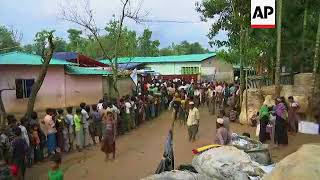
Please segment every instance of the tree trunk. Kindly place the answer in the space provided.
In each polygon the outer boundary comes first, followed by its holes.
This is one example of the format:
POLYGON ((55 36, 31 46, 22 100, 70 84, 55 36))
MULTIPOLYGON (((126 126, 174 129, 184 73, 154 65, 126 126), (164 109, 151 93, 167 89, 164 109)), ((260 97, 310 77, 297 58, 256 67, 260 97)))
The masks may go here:
POLYGON ((280 86, 280 81, 281 71, 280 73, 281 65, 281 28, 282 6, 282 0, 278 0, 277 3, 277 23, 277 51, 276 64, 275 81, 275 94, 276 96, 280 96, 281 87, 280 86))
POLYGON ((302 52, 301 57, 300 71, 302 74, 304 70, 305 54, 305 37, 306 33, 307 21, 308 11, 307 6, 308 8, 307 4, 307 0, 306 3, 304 11, 303 27, 302 40, 302 49, 301 54, 302 52))
POLYGON ((241 107, 243 99, 243 93, 245 86, 245 76, 243 64, 243 28, 241 24, 240 37, 240 44, 239 42, 240 46, 240 102, 239 106, 241 107))
POLYGON ((54 50, 53 38, 52 34, 48 36, 49 47, 49 51, 43 58, 44 62, 43 63, 40 71, 37 78, 36 82, 33 84, 30 96, 28 100, 27 110, 25 116, 27 117, 25 118, 30 118, 32 111, 33 113, 36 98, 37 96, 37 94, 40 89, 42 85, 44 80, 47 73, 48 67, 50 63, 54 50))
POLYGON ((0 92, 0 124, 2 128, 5 124, 6 112, 6 111, 2 98, 2 92, 8 90, 13 90, 15 89, 8 88, 6 89, 1 89, 0 92))
POLYGON ((315 50, 314 61, 313 72, 314 80, 314 84, 313 91, 314 97, 318 97, 318 96, 320 92, 320 83, 318 78, 319 64, 319 53, 320 37, 320 13, 319 15, 319 19, 317 32, 316 41, 315 50))

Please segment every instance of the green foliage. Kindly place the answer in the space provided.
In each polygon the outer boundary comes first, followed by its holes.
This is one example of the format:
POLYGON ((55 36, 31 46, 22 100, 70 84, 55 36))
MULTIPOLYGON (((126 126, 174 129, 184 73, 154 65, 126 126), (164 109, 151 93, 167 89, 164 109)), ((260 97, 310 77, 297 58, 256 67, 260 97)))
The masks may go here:
MULTIPOLYGON (((121 37, 118 42, 117 57, 149 56, 170 55, 199 54, 209 52, 209 50, 202 47, 198 42, 192 43, 183 40, 180 44, 172 44, 170 47, 159 49, 160 41, 152 39, 152 31, 146 28, 140 36, 134 31, 130 30, 126 27, 123 27, 121 33, 121 37)), ((67 30, 68 36, 68 42, 59 37, 54 38, 55 50, 57 52, 62 52, 67 51, 78 52, 96 59, 100 59, 103 57, 103 53, 99 43, 95 39, 90 36, 84 36, 82 30, 72 29, 67 30)), ((115 20, 111 20, 106 26, 104 30, 100 31, 102 35, 98 37, 101 43, 101 45, 106 51, 108 56, 111 57, 115 54, 115 45, 118 34, 119 22, 115 20)), ((22 48, 24 52, 41 55, 42 51, 41 47, 44 47, 46 40, 46 35, 50 32, 46 31, 41 31, 36 34, 33 44, 26 45, 22 48)))
POLYGON ((192 43, 190 43, 186 41, 182 41, 181 43, 176 45, 176 44, 173 43, 172 45, 166 48, 161 49, 160 51, 160 55, 178 55, 193 54, 197 54, 208 53, 209 51, 209 50, 202 47, 198 42, 192 43))
POLYGON ((19 50, 20 48, 20 43, 16 40, 14 36, 15 36, 14 32, 10 30, 6 27, 4 26, 0 26, 0 53, 4 53, 12 51, 19 50))
MULTIPOLYGON (((197 3, 196 8, 201 15, 202 20, 216 19, 213 24, 208 35, 211 44, 220 47, 224 47, 228 50, 224 50, 218 53, 218 56, 226 60, 235 64, 239 64, 240 50, 240 31, 244 32, 248 30, 248 37, 243 41, 244 45, 243 57, 245 65, 246 64, 254 65, 262 59, 264 59, 263 62, 269 62, 267 65, 270 71, 273 68, 271 60, 276 58, 276 29, 253 29, 249 28, 250 24, 250 1, 234 0, 204 0, 197 3), (220 40, 214 39, 220 30, 227 31, 228 39, 226 40, 220 40)), ((282 32, 281 61, 282 65, 289 67, 294 71, 299 71, 301 64, 308 68, 304 70, 311 71, 313 63, 312 59, 314 52, 316 31, 317 27, 317 18, 319 13, 320 5, 319 0, 283 0, 282 32), (307 9, 306 24, 305 33, 304 31, 304 13, 307 9)))
POLYGON ((141 37, 138 38, 138 50, 139 56, 157 56, 159 55, 159 51, 158 48, 160 44, 160 41, 158 40, 152 41, 151 39, 152 33, 153 32, 148 29, 145 29, 141 37))

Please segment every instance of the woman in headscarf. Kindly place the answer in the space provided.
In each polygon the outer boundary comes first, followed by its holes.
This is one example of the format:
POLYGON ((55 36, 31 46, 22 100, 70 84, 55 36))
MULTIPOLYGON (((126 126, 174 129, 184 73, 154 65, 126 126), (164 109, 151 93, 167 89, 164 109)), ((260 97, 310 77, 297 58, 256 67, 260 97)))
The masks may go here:
POLYGON ((275 110, 276 121, 275 122, 275 144, 280 145, 287 145, 288 143, 287 126, 286 127, 287 122, 286 122, 288 114, 287 111, 286 107, 281 98, 277 98, 275 102, 276 103, 275 110))
POLYGON ((260 125, 259 141, 263 143, 269 138, 267 137, 270 137, 268 133, 266 132, 266 128, 269 122, 269 116, 270 116, 268 107, 264 103, 260 109, 259 113, 260 125))

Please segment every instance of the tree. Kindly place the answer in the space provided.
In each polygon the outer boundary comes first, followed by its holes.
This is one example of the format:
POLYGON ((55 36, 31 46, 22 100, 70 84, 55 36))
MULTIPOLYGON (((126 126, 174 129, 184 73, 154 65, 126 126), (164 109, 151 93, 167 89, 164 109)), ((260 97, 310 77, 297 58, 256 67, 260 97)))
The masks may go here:
POLYGON ((152 35, 152 31, 148 30, 150 29, 145 29, 141 37, 138 38, 138 48, 139 56, 157 56, 159 55, 159 51, 158 48, 160 44, 159 40, 156 40, 152 41, 151 39, 152 35))
POLYGON ((81 37, 82 33, 82 31, 80 30, 74 29, 70 29, 66 32, 68 32, 69 44, 67 46, 67 50, 70 51, 83 52, 84 50, 85 45, 86 45, 85 41, 86 41, 85 39, 81 37))
POLYGON ((179 44, 176 44, 172 43, 172 45, 168 47, 160 49, 159 55, 179 55, 194 54, 198 54, 209 53, 209 50, 204 48, 198 42, 192 43, 187 42, 189 41, 183 41, 179 44))
POLYGON ((212 47, 214 45, 220 47, 227 47, 233 51, 239 52, 239 59, 238 59, 240 66, 240 100, 242 100, 242 95, 244 88, 245 83, 243 67, 244 63, 243 60, 243 56, 244 32, 248 30, 250 22, 250 4, 248 1, 234 0, 204 0, 201 2, 196 4, 196 9, 201 15, 201 19, 204 21, 218 17, 218 20, 213 23, 210 30, 208 36, 210 40, 209 43, 212 47), (215 39, 215 36, 221 31, 219 30, 224 30, 228 32, 227 34, 228 38, 227 40, 223 40, 215 39))
POLYGON ((18 33, 19 32, 12 29, 11 30, 4 26, 0 26, 0 53, 4 53, 20 49, 20 45, 19 41, 21 40, 22 36, 22 35, 18 33))
POLYGON ((276 64, 275 81, 275 95, 279 98, 281 89, 280 84, 281 71, 280 73, 281 65, 281 29, 282 21, 281 23, 282 17, 282 0, 278 0, 277 3, 277 14, 276 12, 277 20, 277 53, 276 64))
POLYGON ((114 33, 114 43, 112 46, 113 53, 111 56, 108 52, 106 48, 102 42, 102 40, 99 35, 99 29, 96 25, 93 16, 93 10, 89 8, 89 3, 87 0, 84 10, 84 16, 82 16, 78 13, 76 9, 70 9, 67 11, 68 8, 62 8, 61 14, 62 16, 61 18, 66 21, 72 22, 76 24, 81 26, 90 32, 92 37, 98 44, 101 50, 103 59, 108 59, 110 63, 112 70, 113 83, 113 88, 117 97, 119 96, 119 92, 117 87, 118 75, 118 62, 119 54, 121 46, 121 40, 123 33, 123 25, 125 18, 130 18, 136 21, 136 22, 140 22, 139 16, 138 18, 141 2, 140 5, 135 11, 132 11, 131 6, 131 0, 122 0, 122 8, 121 13, 119 18, 116 22, 116 30, 114 33))
POLYGON ((57 38, 53 38, 55 39, 53 40, 55 45, 55 51, 58 52, 66 52, 67 50, 67 44, 65 40, 59 37, 55 37, 57 38))
POLYGON ((50 63, 55 47, 53 40, 53 32, 55 31, 43 31, 38 33, 37 32, 35 39, 36 43, 40 48, 40 45, 42 45, 39 51, 41 51, 43 65, 42 63, 41 69, 35 82, 32 87, 30 96, 28 100, 27 109, 25 116, 30 119, 31 114, 33 111, 35 102, 38 92, 40 89, 47 73, 48 67, 50 63))

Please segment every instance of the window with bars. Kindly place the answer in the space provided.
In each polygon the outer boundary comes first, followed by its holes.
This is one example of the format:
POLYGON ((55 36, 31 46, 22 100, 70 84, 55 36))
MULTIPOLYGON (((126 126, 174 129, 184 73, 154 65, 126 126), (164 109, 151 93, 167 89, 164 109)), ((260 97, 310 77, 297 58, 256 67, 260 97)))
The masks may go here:
POLYGON ((29 98, 31 93, 32 87, 35 81, 34 79, 17 79, 15 80, 16 90, 16 98, 18 99, 29 98))
POLYGON ((200 70, 199 71, 199 67, 182 67, 181 70, 181 74, 199 74, 200 70))

